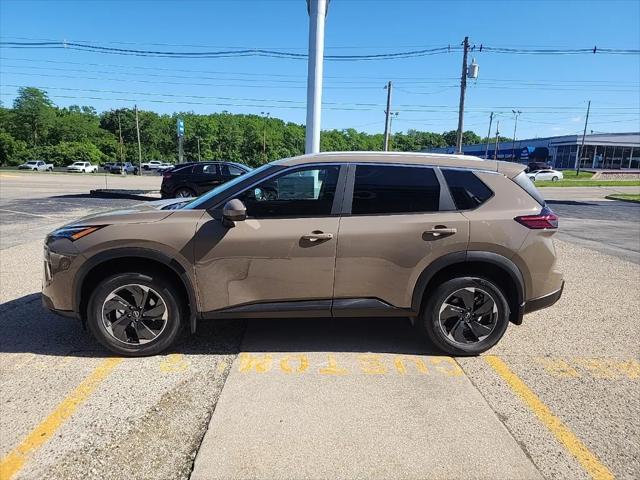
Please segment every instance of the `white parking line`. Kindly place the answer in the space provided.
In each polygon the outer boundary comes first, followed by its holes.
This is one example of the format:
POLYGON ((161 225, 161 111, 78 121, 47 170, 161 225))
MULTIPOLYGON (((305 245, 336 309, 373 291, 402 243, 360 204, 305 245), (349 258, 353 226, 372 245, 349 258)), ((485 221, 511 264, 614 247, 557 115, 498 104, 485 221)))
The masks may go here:
POLYGON ((4 209, 0 208, 0 212, 5 212, 13 214, 32 216, 36 217, 45 218, 64 218, 63 216, 57 215, 47 215, 37 214, 26 212, 22 212, 6 209, 4 209))

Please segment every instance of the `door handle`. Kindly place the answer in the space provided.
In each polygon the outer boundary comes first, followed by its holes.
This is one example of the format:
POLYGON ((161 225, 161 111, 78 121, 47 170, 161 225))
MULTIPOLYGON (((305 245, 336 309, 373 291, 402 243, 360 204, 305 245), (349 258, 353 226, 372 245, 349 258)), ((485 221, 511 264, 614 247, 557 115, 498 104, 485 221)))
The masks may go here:
POLYGON ((327 240, 329 240, 333 238, 333 234, 331 233, 324 233, 320 231, 314 231, 310 233, 303 235, 301 239, 312 242, 327 240))
POLYGON ((457 233, 457 228, 448 228, 442 225, 438 225, 433 228, 434 229, 423 231, 423 239, 437 239, 446 237, 457 233))

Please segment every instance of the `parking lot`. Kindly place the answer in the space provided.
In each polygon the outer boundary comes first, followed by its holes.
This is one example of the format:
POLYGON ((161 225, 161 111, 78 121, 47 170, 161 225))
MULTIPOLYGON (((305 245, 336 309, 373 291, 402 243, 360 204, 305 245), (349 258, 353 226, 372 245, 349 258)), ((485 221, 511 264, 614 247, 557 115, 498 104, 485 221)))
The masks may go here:
MULTIPOLYGON (((287 319, 201 322, 196 336, 185 335, 169 354, 139 359, 113 358, 78 323, 49 314, 40 304, 42 237, 54 227, 95 210, 127 207, 139 201, 89 197, 88 190, 105 187, 105 176, 0 172, 0 356, 2 392, 0 423, 0 478, 158 478, 351 478, 632 479, 640 477, 640 347, 640 266, 640 205, 606 200, 607 189, 550 188, 543 192, 562 220, 556 245, 566 282, 564 295, 553 308, 527 315, 522 326, 511 326, 498 346, 479 358, 442 357, 415 336, 407 319, 287 319)), ((108 188, 158 189, 161 178, 107 176, 108 188)))

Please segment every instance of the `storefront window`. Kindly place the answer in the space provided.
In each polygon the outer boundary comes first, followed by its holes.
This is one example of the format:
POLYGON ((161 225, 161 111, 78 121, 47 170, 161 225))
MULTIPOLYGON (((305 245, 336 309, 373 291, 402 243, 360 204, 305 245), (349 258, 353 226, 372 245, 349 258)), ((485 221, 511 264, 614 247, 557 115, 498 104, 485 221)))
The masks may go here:
POLYGON ((570 158, 570 146, 566 145, 558 146, 557 149, 556 160, 555 165, 557 169, 573 168, 573 162, 572 164, 573 159, 570 158))
POLYGON ((629 147, 624 147, 622 148, 621 161, 621 168, 629 168, 630 160, 631 148, 629 147))
POLYGON ((599 146, 595 146, 594 156, 593 167, 596 168, 603 168, 604 158, 604 147, 599 146))
POLYGON ((619 169, 621 168, 622 154, 622 148, 620 147, 613 147, 613 151, 611 168, 614 169, 619 169))
POLYGON ((591 168, 593 159, 594 151, 594 146, 590 145, 585 145, 581 151, 580 158, 581 156, 580 164, 581 168, 591 168))
POLYGON ((607 146, 603 148, 605 149, 604 150, 602 168, 605 169, 610 169, 611 167, 612 158, 613 154, 613 147, 607 146))
POLYGON ((636 168, 634 169, 640 168, 640 147, 633 147, 631 150, 631 161, 630 168, 636 168))

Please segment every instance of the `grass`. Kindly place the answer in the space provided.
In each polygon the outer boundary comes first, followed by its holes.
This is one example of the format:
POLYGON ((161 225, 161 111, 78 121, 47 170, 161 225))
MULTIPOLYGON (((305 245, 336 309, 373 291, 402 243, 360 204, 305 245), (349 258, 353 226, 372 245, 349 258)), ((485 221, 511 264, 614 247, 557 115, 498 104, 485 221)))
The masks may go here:
POLYGON ((605 198, 609 199, 627 201, 628 202, 640 203, 640 194, 612 194, 614 195, 609 195, 605 197, 605 198))
POLYGON ((591 172, 584 171, 580 171, 579 175, 576 176, 576 170, 562 170, 563 176, 564 174, 565 179, 590 179, 593 175, 593 173, 591 172))
POLYGON ((640 180, 590 180, 568 179, 566 178, 555 182, 551 181, 538 181, 533 183, 538 187, 587 187, 610 186, 640 186, 640 180))

